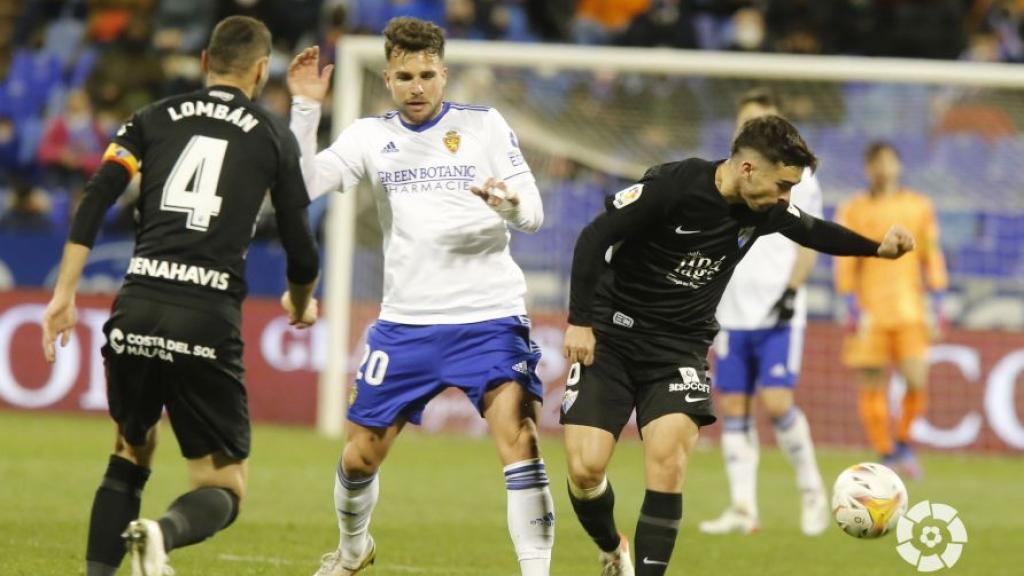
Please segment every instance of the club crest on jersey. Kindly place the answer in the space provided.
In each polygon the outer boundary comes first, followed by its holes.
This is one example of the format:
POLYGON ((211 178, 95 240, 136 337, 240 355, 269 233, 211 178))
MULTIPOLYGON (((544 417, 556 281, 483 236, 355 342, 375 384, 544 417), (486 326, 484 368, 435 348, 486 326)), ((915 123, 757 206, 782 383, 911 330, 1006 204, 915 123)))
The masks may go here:
POLYGON ((755 227, 751 226, 747 226, 749 227, 744 227, 739 230, 737 241, 738 241, 738 246, 742 248, 749 243, 752 238, 754 233, 755 227))
POLYGON ((612 204, 616 209, 620 209, 636 201, 641 197, 643 189, 643 184, 635 184, 615 194, 612 204))
POLYGON ((457 153, 460 145, 461 137, 456 130, 450 130, 444 135, 443 141, 447 149, 453 154, 457 153))

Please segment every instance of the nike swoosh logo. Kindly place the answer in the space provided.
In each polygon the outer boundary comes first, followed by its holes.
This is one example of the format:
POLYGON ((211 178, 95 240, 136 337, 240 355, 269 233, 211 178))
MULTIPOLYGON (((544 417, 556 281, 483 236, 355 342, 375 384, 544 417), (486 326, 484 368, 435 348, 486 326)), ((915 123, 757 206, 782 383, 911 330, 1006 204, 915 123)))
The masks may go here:
POLYGON ((693 234, 697 234, 701 232, 701 230, 685 230, 680 226, 675 229, 675 233, 683 235, 693 234))
POLYGON ((668 562, 654 560, 650 560, 648 557, 644 557, 643 560, 643 564, 648 565, 660 565, 667 566, 668 562))
POLYGON ((689 393, 684 398, 686 402, 691 403, 702 401, 707 399, 707 397, 691 397, 689 393))

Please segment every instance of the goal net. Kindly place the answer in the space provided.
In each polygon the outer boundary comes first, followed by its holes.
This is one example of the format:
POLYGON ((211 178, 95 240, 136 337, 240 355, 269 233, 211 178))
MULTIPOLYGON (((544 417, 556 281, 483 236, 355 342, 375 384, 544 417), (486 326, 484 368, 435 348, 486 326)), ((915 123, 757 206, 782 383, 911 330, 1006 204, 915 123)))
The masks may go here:
MULTIPOLYGON (((527 275, 534 338, 545 352, 541 370, 547 390, 543 426, 555 430, 566 365, 560 354, 573 246, 580 229, 603 209, 604 196, 625 186, 654 164, 694 156, 712 159, 728 156, 738 97, 753 87, 769 87, 780 99, 783 114, 795 123, 818 156, 827 218, 838 204, 865 186, 862 155, 869 142, 885 139, 894 145, 904 161, 904 183, 932 197, 937 209, 953 285, 945 306, 956 326, 943 344, 932 347, 932 403, 916 432, 924 442, 947 447, 1024 445, 1022 397, 1014 385, 1021 369, 1003 365, 1024 342, 1019 332, 1024 328, 1024 186, 1017 169, 1024 161, 1024 70, 1005 65, 881 59, 791 56, 451 41, 445 50, 449 76, 446 100, 495 106, 512 126, 542 191, 546 223, 536 235, 513 233, 512 253, 527 275)), ((369 189, 354 195, 333 195, 326 223, 328 243, 326 303, 329 331, 327 367, 322 376, 319 423, 327 434, 340 432, 344 385, 349 384, 362 356, 363 331, 376 315, 382 287, 381 232, 369 189)), ((862 445, 854 376, 839 365, 842 333, 834 318, 839 306, 832 287, 832 258, 822 257, 809 282, 810 319, 798 397, 821 443, 862 445)), ((381 38, 348 37, 340 48, 333 109, 334 135, 358 117, 380 114, 394 108, 380 75, 385 65, 381 38)), ((453 426, 480 432, 482 425, 469 403, 457 397, 443 397, 427 412, 427 427, 453 426)))

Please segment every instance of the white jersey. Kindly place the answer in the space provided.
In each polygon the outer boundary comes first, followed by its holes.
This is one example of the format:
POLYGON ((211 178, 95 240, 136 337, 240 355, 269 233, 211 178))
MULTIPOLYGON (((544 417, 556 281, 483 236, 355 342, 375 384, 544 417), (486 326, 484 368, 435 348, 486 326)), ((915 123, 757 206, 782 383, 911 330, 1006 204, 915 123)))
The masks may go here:
MULTIPOLYGON (((753 330, 773 327, 777 321, 771 309, 784 292, 797 258, 798 245, 779 233, 773 233, 757 239, 749 251, 736 267, 717 309, 716 318, 724 330, 753 330)), ((809 214, 820 218, 822 214, 822 193, 819 183, 809 169, 805 169, 799 184, 792 189, 790 202, 809 214)), ((791 324, 797 326, 805 326, 807 312, 806 289, 802 286, 797 292, 794 315, 791 324)))
POLYGON ((498 111, 491 108, 445 102, 437 117, 421 125, 406 125, 396 110, 382 116, 360 119, 348 127, 329 148, 315 154, 319 106, 298 100, 293 104, 291 126, 303 151, 303 170, 312 200, 330 191, 353 191, 361 180, 370 179, 383 232, 384 282, 380 319, 394 322, 419 325, 469 323, 526 313, 524 298, 526 287, 524 275, 510 255, 508 225, 531 233, 540 227, 543 217, 541 200, 532 174, 519 149, 515 135, 498 111), (482 186, 490 176, 503 181, 520 197, 519 209, 503 218, 469 190, 471 186, 482 186))

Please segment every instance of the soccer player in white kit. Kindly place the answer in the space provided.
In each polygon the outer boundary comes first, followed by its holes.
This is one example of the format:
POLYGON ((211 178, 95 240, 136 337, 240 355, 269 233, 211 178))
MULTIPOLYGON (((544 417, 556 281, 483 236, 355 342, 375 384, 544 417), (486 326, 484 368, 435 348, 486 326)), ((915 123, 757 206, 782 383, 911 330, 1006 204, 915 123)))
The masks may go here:
POLYGON ((380 490, 377 472, 399 432, 407 422, 418 424, 427 401, 449 386, 464 391, 488 423, 504 467, 508 501, 508 524, 523 576, 547 576, 554 537, 554 508, 536 429, 543 387, 535 372, 540 352, 530 339, 524 300, 525 278, 509 253, 509 226, 529 233, 538 230, 543 218, 540 194, 513 132, 496 109, 443 101, 447 72, 443 63, 444 35, 438 26, 415 18, 395 18, 384 30, 387 65, 383 78, 397 109, 381 116, 360 119, 347 128, 330 147, 316 154, 315 136, 322 102, 329 84, 330 66, 319 72, 317 48, 307 49, 292 61, 287 82, 293 94, 291 126, 300 143, 308 189, 313 199, 331 191, 353 192, 360 179, 371 181, 384 236, 385 279, 380 317, 368 332, 367 347, 347 414, 347 439, 337 470, 334 496, 341 536, 338 550, 325 556, 317 576, 353 575, 374 562, 376 549, 367 527, 380 490))
MULTIPOLYGON (((717 310, 716 317, 721 327, 714 348, 717 358, 715 379, 723 420, 721 443, 730 487, 731 504, 719 518, 700 523, 700 530, 707 534, 750 533, 759 530, 756 492, 759 445, 751 409, 756 391, 773 424, 778 445, 795 469, 797 485, 802 495, 801 530, 808 535, 817 535, 825 530, 829 521, 828 506, 806 417, 794 403, 793 390, 799 374, 806 321, 806 294, 803 286, 815 263, 816 253, 795 243, 780 234, 770 234, 759 239, 736 268, 717 310)), ((820 185, 810 170, 805 170, 801 180, 791 191, 791 203, 815 217, 822 217, 822 199, 820 185)), ((747 93, 740 99, 737 126, 755 118, 779 113, 774 95, 758 88, 747 93)))

